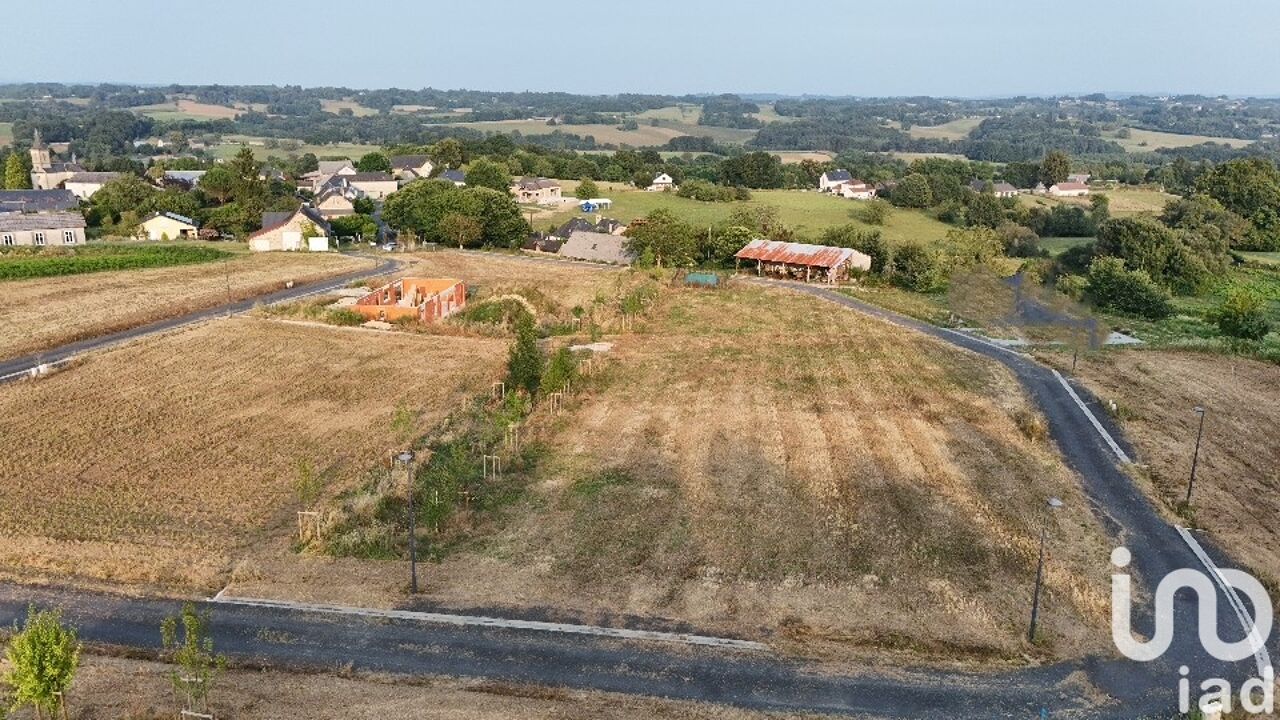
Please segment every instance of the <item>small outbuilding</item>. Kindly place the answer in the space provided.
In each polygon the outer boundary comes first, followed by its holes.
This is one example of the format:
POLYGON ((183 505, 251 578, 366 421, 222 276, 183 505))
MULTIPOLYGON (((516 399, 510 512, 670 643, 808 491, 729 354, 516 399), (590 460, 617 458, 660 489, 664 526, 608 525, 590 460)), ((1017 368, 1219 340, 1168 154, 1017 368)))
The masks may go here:
POLYGON ((280 251, 329 251, 329 236, 332 230, 322 215, 312 207, 304 205, 294 212, 272 213, 264 213, 262 229, 248 236, 250 250, 257 252, 280 251))
POLYGON ((757 274, 783 278, 808 281, 815 280, 831 283, 847 278, 853 270, 870 271, 871 257, 854 249, 758 239, 753 240, 735 254, 738 266, 744 260, 755 260, 757 274))
POLYGON ((152 241, 190 239, 198 239, 199 228, 193 219, 174 213, 167 212, 161 213, 156 212, 149 215, 142 220, 139 225, 139 236, 152 241))
POLYGON ((462 281, 450 278, 424 278, 406 277, 381 287, 361 297, 349 308, 370 320, 389 322, 403 318, 414 318, 423 322, 431 322, 445 318, 466 306, 466 286, 462 281))

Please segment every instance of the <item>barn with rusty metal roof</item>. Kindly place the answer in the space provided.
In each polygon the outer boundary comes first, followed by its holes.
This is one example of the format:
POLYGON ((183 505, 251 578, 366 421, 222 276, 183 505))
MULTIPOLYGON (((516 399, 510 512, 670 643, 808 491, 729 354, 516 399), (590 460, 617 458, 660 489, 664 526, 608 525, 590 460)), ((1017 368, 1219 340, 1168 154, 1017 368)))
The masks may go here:
POLYGON ((756 239, 734 254, 738 265, 744 260, 756 260, 756 274, 805 281, 818 280, 831 283, 847 278, 853 270, 870 271, 871 258, 864 253, 848 248, 756 239))

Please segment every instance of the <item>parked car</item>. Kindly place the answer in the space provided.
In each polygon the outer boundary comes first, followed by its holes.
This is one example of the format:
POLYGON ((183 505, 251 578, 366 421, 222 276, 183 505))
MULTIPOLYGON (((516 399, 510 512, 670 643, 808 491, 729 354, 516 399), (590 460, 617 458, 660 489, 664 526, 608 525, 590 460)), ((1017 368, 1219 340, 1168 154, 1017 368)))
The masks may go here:
POLYGON ((399 250, 399 246, 398 242, 388 242, 381 245, 381 250, 385 252, 393 252, 399 250))

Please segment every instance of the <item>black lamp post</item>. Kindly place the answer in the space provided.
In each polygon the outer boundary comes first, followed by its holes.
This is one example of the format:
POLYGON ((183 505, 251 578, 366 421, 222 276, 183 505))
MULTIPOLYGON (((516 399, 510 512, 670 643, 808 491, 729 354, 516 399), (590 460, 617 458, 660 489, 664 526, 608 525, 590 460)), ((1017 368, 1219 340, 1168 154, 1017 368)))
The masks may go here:
POLYGON ((1064 503, 1059 499, 1055 497, 1046 500, 1048 509, 1045 513, 1041 528, 1039 554, 1033 599, 1033 604, 1028 638, 1029 642, 1034 642, 1037 628, 1039 611, 1040 597, 1042 588, 1048 520, 1048 514, 1053 510, 1062 507, 1064 503))
POLYGON ((414 503, 415 487, 415 480, 413 472, 413 462, 416 456, 412 450, 405 450, 397 455, 397 460, 405 466, 408 480, 409 543, 411 566, 411 594, 417 594, 418 590, 416 567, 416 512, 414 503))
POLYGON ((1198 456, 1203 432, 1204 422, 1206 411, 1204 407, 1198 406, 1194 408, 1194 412, 1199 415, 1199 426, 1196 441, 1186 498, 1186 504, 1189 506, 1191 502, 1193 488, 1195 480, 1198 463, 1198 456))

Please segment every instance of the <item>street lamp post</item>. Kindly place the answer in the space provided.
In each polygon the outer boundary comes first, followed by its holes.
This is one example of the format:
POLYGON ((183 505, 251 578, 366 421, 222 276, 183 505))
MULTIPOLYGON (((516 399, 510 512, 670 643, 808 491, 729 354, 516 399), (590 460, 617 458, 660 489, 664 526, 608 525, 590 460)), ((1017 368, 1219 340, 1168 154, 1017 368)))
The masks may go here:
POLYGON ((418 590, 416 567, 416 514, 414 502, 415 486, 413 471, 413 462, 416 454, 411 450, 405 450, 397 455, 397 460, 405 466, 408 480, 409 543, 411 567, 411 594, 417 594, 418 590))
POLYGON ((1206 414, 1205 408, 1198 406, 1194 408, 1194 412, 1199 415, 1199 426, 1197 434, 1193 459, 1186 497, 1186 505, 1190 505, 1192 497, 1192 493, 1195 480, 1198 463, 1198 457, 1203 431, 1205 414, 1206 414))
POLYGON ((1044 515, 1040 536, 1039 554, 1033 599, 1033 604, 1028 638, 1029 642, 1034 642, 1038 623, 1039 608, 1043 579, 1048 519, 1049 512, 1063 506, 1063 502, 1059 498, 1054 497, 1048 499, 1046 504, 1048 508, 1044 515))

